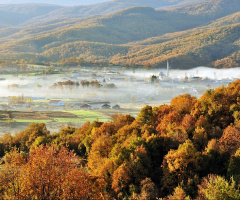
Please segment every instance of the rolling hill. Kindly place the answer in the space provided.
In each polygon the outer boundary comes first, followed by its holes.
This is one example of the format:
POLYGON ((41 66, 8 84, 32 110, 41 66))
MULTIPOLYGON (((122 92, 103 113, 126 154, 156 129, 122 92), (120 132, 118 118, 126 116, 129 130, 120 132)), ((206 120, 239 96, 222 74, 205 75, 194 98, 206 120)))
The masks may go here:
MULTIPOLYGON (((40 53, 41 51, 46 49, 45 44, 49 48, 58 45, 58 46, 68 42, 83 41, 96 42, 112 44, 122 44, 135 41, 146 39, 150 37, 158 36, 166 33, 180 31, 193 28, 199 25, 199 21, 193 21, 185 15, 183 16, 179 13, 172 14, 171 12, 163 11, 157 11, 149 7, 134 7, 119 11, 111 15, 90 19, 79 23, 67 24, 65 28, 62 24, 59 30, 56 22, 55 25, 56 29, 51 29, 50 33, 45 33, 42 30, 48 29, 50 25, 34 28, 26 28, 17 33, 16 32, 8 38, 13 39, 18 39, 13 43, 7 44, 15 48, 23 45, 24 47, 23 52, 33 52, 40 53), (167 17, 169 21, 165 21, 167 17), (175 20, 179 18, 179 22, 175 20), (32 50, 34 46, 35 51, 32 50)), ((5 37, 3 41, 8 41, 5 37)))
MULTIPOLYGON (((106 2, 111 0, 109 0, 77 0, 66 0, 68 1, 62 0, 57 0, 59 1, 53 0, 34 0, 34 3, 37 4, 46 4, 59 5, 70 6, 81 5, 85 5, 101 3, 106 2)), ((33 1, 31 0, 1 0, 0 3, 3 4, 22 4, 33 3, 33 1)))
POLYGON ((49 59, 67 58, 77 55, 88 62, 92 60, 105 61, 118 65, 134 64, 137 65, 150 65, 156 67, 164 67, 166 63, 166 60, 169 60, 172 67, 175 68, 190 68, 194 66, 229 67, 238 65, 240 61, 240 39, 239 34, 240 28, 240 24, 233 25, 229 25, 217 28, 212 28, 207 31, 203 30, 198 30, 191 34, 168 40, 168 41, 151 45, 137 45, 133 43, 126 45, 111 45, 102 43, 86 42, 78 42, 70 43, 44 51, 41 55, 49 59))
POLYGON ((240 23, 240 12, 239 12, 232 14, 222 18, 220 18, 214 21, 213 23, 209 24, 209 27, 218 27, 231 24, 240 23))
POLYGON ((38 16, 40 16, 48 14, 48 13, 58 9, 62 7, 60 6, 55 5, 35 4, 26 4, 12 5, 8 5, 0 4, 0 25, 9 26, 18 26, 29 20, 38 16))
MULTIPOLYGON (((23 45, 30 46, 34 46, 35 52, 39 53, 46 49, 45 44, 49 48, 57 45, 59 46, 65 43, 79 41, 84 41, 105 43, 112 44, 122 44, 146 39, 148 38, 160 36, 167 33, 172 33, 192 29, 200 26, 207 25, 220 16, 222 17, 226 16, 222 11, 226 5, 231 0, 222 0, 216 2, 214 1, 175 9, 165 10, 155 10, 149 7, 134 7, 122 10, 110 15, 88 19, 80 20, 73 19, 69 21, 69 19, 64 20, 50 24, 36 27, 32 26, 24 28, 18 33, 14 31, 14 35, 9 36, 10 39, 21 39, 15 41, 14 46, 23 45), (214 4, 217 9, 211 12, 211 17, 206 12, 206 8, 212 8, 214 4), (192 9, 201 7, 201 4, 205 8, 201 12, 196 10, 196 13, 192 13, 192 9)), ((235 4, 230 5, 227 13, 234 13, 239 2, 235 0, 235 4)), ((29 51, 26 47, 24 52, 29 51)), ((5 37, 3 41, 8 41, 5 37)), ((32 47, 30 51, 32 53, 32 47)))
MULTIPOLYGON (((231 58, 235 54, 240 51, 240 47, 239 42, 240 38, 239 34, 240 30, 240 24, 233 25, 229 25, 218 28, 214 28, 207 31, 199 31, 192 34, 167 41, 159 44, 142 46, 138 48, 132 49, 129 50, 128 54, 120 56, 119 55, 112 58, 111 62, 118 64, 126 63, 130 61, 137 64, 144 65, 150 64, 154 66, 165 66, 166 60, 170 60, 170 64, 176 68, 189 68, 186 66, 203 66, 205 65, 218 67, 222 66, 219 60, 225 59, 230 56, 231 58)), ((239 63, 240 59, 234 61, 239 63)), ((237 63, 234 65, 237 66, 237 63)))
POLYGON ((67 0, 69 1, 61 0, 57 0, 59 1, 53 0, 34 0, 34 2, 31 0, 1 0, 0 3, 1 4, 27 4, 31 3, 40 4, 49 4, 56 5, 69 6, 86 5, 99 4, 101 3, 112 2, 116 4, 120 3, 123 4, 130 4, 136 6, 149 6, 154 7, 171 6, 175 6, 187 4, 196 3, 206 1, 204 0, 190 0, 192 1, 186 0, 160 0, 162 1, 156 0, 67 0))
POLYGON ((205 1, 207 0, 193 0, 190 2, 186 0, 128 0, 114 0, 110 1, 106 0, 93 0, 89 1, 81 0, 63 1, 65 0, 58 1, 54 1, 38 0, 34 1, 34 5, 31 0, 20 0, 16 1, 6 0, 7 1, 0 1, 0 20, 0 25, 5 26, 23 26, 33 24, 39 22, 43 22, 51 20, 55 20, 65 18, 77 18, 86 17, 94 15, 105 15, 110 14, 123 9, 136 6, 146 6, 156 8, 160 8, 172 6, 177 6, 183 4, 192 4, 205 1), (11 3, 4 5, 6 4, 1 5, 1 3, 11 3), (83 5, 87 3, 88 4, 94 4, 92 5, 83 5), (21 4, 23 3, 30 3, 28 4, 21 4), (72 6, 65 6, 67 5, 74 5, 72 6), (53 4, 59 5, 57 6, 53 4))
MULTIPOLYGON (((176 8, 172 8, 157 10, 151 7, 133 7, 121 10, 109 15, 80 18, 67 17, 55 20, 51 19, 22 27, 4 28, 0 29, 0 53, 6 57, 11 53, 11 59, 16 55, 31 55, 32 57, 41 55, 43 59, 55 61, 74 56, 81 57, 89 62, 94 61, 108 62, 116 64, 130 64, 160 66, 169 58, 170 63, 178 68, 188 68, 194 66, 203 65, 221 67, 237 66, 239 63, 239 10, 240 2, 237 0, 213 0, 197 4, 184 6, 176 8)), ((48 12, 48 14, 60 10, 66 8, 64 7, 48 12)), ((69 7, 71 9, 78 7, 69 7)), ((129 1, 133 3, 136 1, 129 1)))

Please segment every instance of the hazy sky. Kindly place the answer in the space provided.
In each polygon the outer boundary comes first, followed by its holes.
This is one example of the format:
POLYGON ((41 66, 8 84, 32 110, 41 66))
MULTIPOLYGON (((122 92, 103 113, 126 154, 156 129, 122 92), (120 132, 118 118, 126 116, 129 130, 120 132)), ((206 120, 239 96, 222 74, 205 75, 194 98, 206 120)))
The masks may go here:
POLYGON ((0 4, 14 4, 31 3, 39 3, 50 4, 63 5, 67 6, 82 5, 86 5, 100 3, 110 1, 112 0, 0 0, 0 4))

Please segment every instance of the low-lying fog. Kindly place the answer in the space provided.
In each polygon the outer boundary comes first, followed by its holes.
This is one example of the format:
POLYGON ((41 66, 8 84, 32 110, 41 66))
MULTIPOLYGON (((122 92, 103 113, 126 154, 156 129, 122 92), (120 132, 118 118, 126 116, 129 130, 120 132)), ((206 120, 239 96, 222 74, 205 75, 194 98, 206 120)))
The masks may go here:
POLYGON ((43 97, 47 99, 74 99, 80 102, 83 101, 108 101, 112 104, 120 104, 121 106, 142 105, 158 105, 162 103, 168 103, 172 98, 181 94, 189 93, 194 96, 200 97, 206 90, 215 88, 229 83, 239 78, 240 78, 240 68, 226 69, 215 69, 204 67, 200 67, 189 70, 177 70, 171 69, 169 73, 169 79, 163 81, 158 79, 153 83, 151 83, 150 78, 153 74, 158 77, 160 72, 167 74, 166 69, 140 70, 141 69, 129 70, 113 67, 103 69, 91 68, 75 68, 70 72, 66 72, 61 74, 26 76, 20 75, 0 75, 0 97, 7 97, 24 95, 26 97, 43 97), (58 87, 54 89, 50 87, 55 83, 65 81, 69 80, 80 83, 83 79, 89 81, 96 80, 103 86, 99 88, 91 87, 73 86, 64 86, 60 88, 58 87), (117 87, 113 88, 108 87, 111 82, 117 87))

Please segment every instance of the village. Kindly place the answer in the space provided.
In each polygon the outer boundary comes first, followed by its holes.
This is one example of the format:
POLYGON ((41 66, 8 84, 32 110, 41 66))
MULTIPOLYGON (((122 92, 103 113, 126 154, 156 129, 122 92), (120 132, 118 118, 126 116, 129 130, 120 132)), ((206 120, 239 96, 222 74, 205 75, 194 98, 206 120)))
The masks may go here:
MULTIPOLYGON (((17 110, 20 111, 27 111, 25 110, 34 111, 46 111, 53 110, 51 111, 58 110, 84 110, 103 109, 109 109, 120 110, 120 105, 116 104, 111 106, 110 102, 106 101, 100 101, 96 102, 92 101, 81 101, 74 99, 65 99, 60 100, 54 99, 51 100, 44 97, 24 97, 24 95, 23 95, 19 97, 8 97, 8 103, 6 104, 1 104, 0 106, 0 110, 11 111, 17 110)), ((3 102, 6 98, 1 98, 3 102)))
POLYGON ((187 93, 198 98, 206 91, 229 83, 240 76, 239 71, 233 72, 232 69, 219 71, 209 68, 198 68, 190 70, 175 70, 168 67, 164 69, 154 69, 126 68, 118 66, 100 67, 69 67, 69 68, 28 65, 24 71, 7 72, 3 67, 0 76, 0 121, 1 133, 9 132, 15 134, 18 130, 25 129, 30 122, 46 123, 50 131, 57 131, 63 126, 81 126, 84 122, 98 119, 102 121, 111 121, 111 116, 116 113, 121 114, 130 114, 135 117, 144 105, 158 106, 164 104, 169 104, 171 99, 179 95, 187 93), (234 77, 226 79, 223 74, 228 78, 230 73, 234 77))

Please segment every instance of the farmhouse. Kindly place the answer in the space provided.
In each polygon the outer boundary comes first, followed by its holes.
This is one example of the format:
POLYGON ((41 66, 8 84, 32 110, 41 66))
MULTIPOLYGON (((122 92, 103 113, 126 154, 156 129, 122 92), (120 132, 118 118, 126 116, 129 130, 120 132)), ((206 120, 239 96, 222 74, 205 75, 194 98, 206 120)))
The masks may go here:
POLYGON ((189 80, 194 81, 201 81, 202 79, 202 77, 195 76, 197 77, 191 77, 191 79, 189 80))
POLYGON ((91 109, 91 106, 88 104, 83 104, 83 105, 79 107, 82 109, 91 109))
POLYGON ((117 105, 112 106, 112 109, 119 110, 120 108, 120 106, 116 104, 117 105))
POLYGON ((109 109, 111 106, 108 104, 104 104, 103 106, 102 104, 102 109, 109 109))
POLYGON ((64 106, 65 104, 63 101, 59 100, 52 100, 47 103, 51 106, 64 106))
POLYGON ((110 102, 102 102, 98 101, 100 102, 88 102, 89 105, 91 105, 91 107, 95 109, 99 109, 105 104, 110 104, 110 102))

